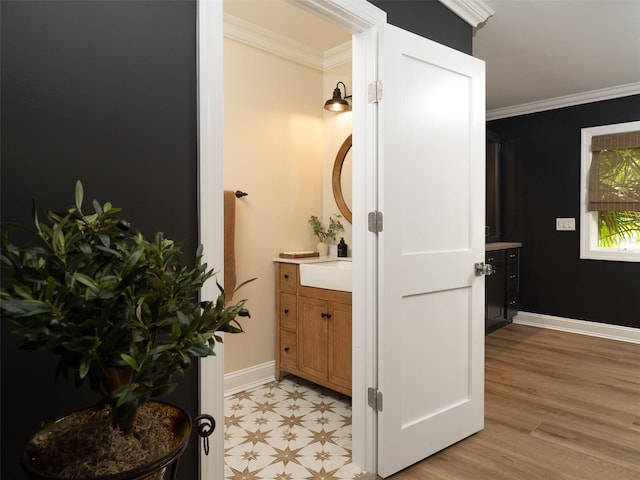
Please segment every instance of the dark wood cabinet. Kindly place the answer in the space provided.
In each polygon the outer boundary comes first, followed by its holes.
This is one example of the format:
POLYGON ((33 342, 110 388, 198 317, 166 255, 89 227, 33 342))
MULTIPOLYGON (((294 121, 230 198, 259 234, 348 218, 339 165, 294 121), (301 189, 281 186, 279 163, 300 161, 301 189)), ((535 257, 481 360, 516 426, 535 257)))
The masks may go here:
POLYGON ((510 322, 517 313, 519 309, 519 264, 520 248, 513 248, 506 251, 506 307, 505 316, 510 322))
POLYGON ((487 132, 486 163, 486 209, 485 242, 495 242, 500 240, 501 234, 501 174, 500 151, 500 144, 497 138, 489 132, 487 132))
POLYGON ((504 250, 496 250, 498 251, 486 252, 485 264, 490 264, 493 269, 493 274, 485 276, 485 328, 487 333, 498 328, 506 321, 505 310, 505 286, 506 288, 505 275, 504 250))
POLYGON ((512 322, 513 317, 517 314, 519 304, 518 300, 519 290, 519 263, 520 248, 504 248, 486 251, 485 264, 491 264, 494 273, 485 277, 485 332, 489 333, 512 322))

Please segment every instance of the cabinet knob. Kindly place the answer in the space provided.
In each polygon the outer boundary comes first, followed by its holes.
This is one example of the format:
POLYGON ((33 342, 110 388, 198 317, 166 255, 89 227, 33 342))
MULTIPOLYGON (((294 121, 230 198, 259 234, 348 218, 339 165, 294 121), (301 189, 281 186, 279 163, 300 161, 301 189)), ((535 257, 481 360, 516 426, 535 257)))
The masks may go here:
POLYGON ((283 310, 284 314, 288 314, 289 313, 289 309, 284 308, 286 309, 283 310))
POLYGON ((291 347, 284 347, 284 351, 287 352, 289 352, 290 348, 291 347))
POLYGON ((321 318, 326 318, 327 316, 327 314, 323 312, 321 314, 321 318))
POLYGON ((289 274, 284 274, 284 279, 289 279, 289 274))

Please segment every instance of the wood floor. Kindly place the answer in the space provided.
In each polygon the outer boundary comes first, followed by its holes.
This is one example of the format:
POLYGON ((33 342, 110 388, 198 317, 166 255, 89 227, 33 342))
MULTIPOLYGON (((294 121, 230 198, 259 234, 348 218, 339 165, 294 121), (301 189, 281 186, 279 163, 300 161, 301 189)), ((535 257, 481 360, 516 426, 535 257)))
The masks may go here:
POLYGON ((486 370, 485 427, 482 431, 389 478, 396 480, 501 480, 640 480, 640 345, 518 325, 510 325, 486 336, 486 370))

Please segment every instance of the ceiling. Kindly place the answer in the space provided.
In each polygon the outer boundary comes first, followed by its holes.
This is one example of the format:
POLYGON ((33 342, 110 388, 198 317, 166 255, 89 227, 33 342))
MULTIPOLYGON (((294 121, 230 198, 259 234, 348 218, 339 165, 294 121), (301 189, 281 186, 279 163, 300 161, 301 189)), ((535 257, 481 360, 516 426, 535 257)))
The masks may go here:
POLYGON ((486 61, 487 95, 487 111, 630 84, 635 84, 636 93, 640 93, 640 0, 484 0, 496 13, 476 29, 473 40, 473 55, 486 61))
MULTIPOLYGON (((487 89, 487 108, 489 112, 615 87, 626 86, 626 92, 640 93, 640 0, 482 0, 496 13, 474 30, 473 55, 486 61, 487 89)), ((224 0, 225 13, 252 23, 316 50, 325 51, 342 44, 350 39, 350 34, 282 0, 224 0)))

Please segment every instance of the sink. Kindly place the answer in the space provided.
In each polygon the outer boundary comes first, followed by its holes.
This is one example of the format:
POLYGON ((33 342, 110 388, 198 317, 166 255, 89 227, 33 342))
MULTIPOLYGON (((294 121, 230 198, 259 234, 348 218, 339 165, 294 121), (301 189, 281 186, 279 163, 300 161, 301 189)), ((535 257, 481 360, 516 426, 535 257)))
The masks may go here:
POLYGON ((327 289, 352 292, 352 263, 349 261, 331 261, 312 263, 304 263, 299 265, 300 275, 300 281, 301 285, 327 289))

